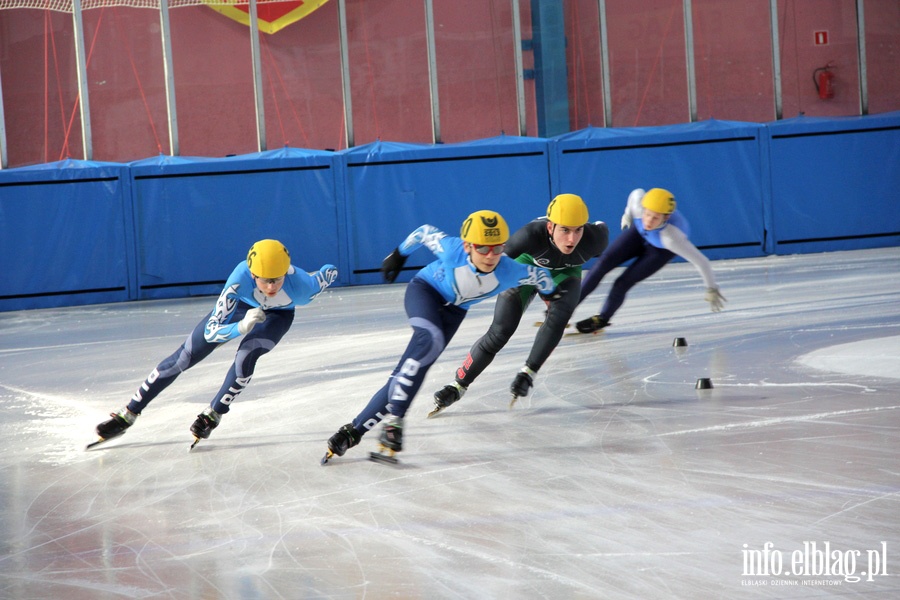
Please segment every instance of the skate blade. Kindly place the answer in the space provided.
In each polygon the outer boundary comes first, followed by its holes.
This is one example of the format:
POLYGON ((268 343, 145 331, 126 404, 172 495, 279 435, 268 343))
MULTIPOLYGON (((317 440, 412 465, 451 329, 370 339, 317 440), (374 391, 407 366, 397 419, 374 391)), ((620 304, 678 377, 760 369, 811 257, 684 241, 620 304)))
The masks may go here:
POLYGON ((189 452, 194 449, 195 446, 200 442, 202 438, 196 437, 195 435, 193 443, 191 444, 189 448, 189 452))
POLYGON ((325 465, 329 460, 331 458, 335 455, 334 454, 330 449, 326 451, 326 452, 322 459, 320 461, 320 465, 325 465))
POLYGON ((389 448, 381 447, 380 451, 376 452, 370 452, 369 457, 371 461, 394 465, 398 464, 398 459, 394 455, 395 451, 389 448))
POLYGON ((99 438, 99 439, 86 445, 85 450, 89 450, 103 443, 108 441, 114 438, 99 438))
POLYGON ((513 410, 513 408, 516 403, 518 399, 518 396, 514 395, 512 395, 508 408, 513 410))
POLYGON ((587 332, 585 333, 577 331, 564 333, 564 337, 569 337, 578 336, 585 337, 583 336, 598 335, 605 330, 601 329, 591 332, 587 332))
POLYGON ((443 410, 448 407, 435 407, 428 413, 427 418, 432 418, 434 417, 443 411, 443 410))
MULTIPOLYGON (((539 320, 534 322, 534 326, 537 327, 542 327, 545 322, 546 321, 539 320)), ((566 329, 569 329, 571 327, 571 323, 567 323, 565 326, 566 329)))

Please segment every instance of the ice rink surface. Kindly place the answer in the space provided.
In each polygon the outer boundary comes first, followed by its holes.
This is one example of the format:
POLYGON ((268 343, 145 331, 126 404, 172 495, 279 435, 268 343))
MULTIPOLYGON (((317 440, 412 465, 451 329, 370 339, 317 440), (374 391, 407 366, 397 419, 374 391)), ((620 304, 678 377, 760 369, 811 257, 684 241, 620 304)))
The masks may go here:
MULTIPOLYGON (((699 275, 687 263, 674 263, 635 288, 609 328, 599 335, 567 335, 538 375, 533 393, 510 411, 508 386, 529 350, 543 306, 532 305, 513 339, 461 401, 434 419, 426 419, 433 392, 444 384, 492 319, 493 299, 476 306, 435 366, 407 416, 401 465, 370 462, 379 429, 342 457, 320 467, 327 437, 354 417, 389 374, 411 335, 401 306, 405 284, 333 289, 299 310, 293 328, 275 350, 260 361, 253 381, 210 438, 189 453, 190 425, 218 388, 238 346, 232 341, 182 377, 153 402, 126 435, 88 452, 94 426, 123 405, 158 361, 172 352, 215 301, 213 297, 0 313, 0 524, 0 599, 89 600, 132 598, 213 599, 450 599, 899 598, 900 589, 900 248, 714 262, 727 306, 721 314, 709 312, 699 275), (711 378, 713 390, 694 389, 698 378, 711 378), (687 348, 672 347, 675 337, 687 338, 687 348)), ((617 269, 576 312, 576 320, 597 312, 617 269)))

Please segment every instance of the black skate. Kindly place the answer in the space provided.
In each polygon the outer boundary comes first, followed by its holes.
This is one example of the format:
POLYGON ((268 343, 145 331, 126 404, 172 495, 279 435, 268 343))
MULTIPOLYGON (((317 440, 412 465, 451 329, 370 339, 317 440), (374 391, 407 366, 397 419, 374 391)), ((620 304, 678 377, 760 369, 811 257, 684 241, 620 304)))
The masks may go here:
POLYGON ((595 315, 576 323, 576 327, 579 332, 584 334, 591 333, 595 333, 606 327, 610 324, 606 318, 599 315, 595 315))
POLYGON ((464 394, 467 388, 457 382, 445 386, 434 394, 434 398, 435 404, 433 409, 428 413, 427 417, 430 418, 435 416, 443 410, 459 400, 464 394))
POLYGON ((189 449, 193 449, 201 439, 208 439, 210 434, 218 425, 222 416, 210 407, 209 407, 199 414, 197 418, 190 428, 191 432, 195 438, 189 449))
POLYGON ((327 443, 328 448, 325 455, 321 461, 322 465, 326 464, 329 459, 334 455, 343 456, 348 449, 355 446, 360 442, 362 435, 353 425, 352 423, 348 423, 340 428, 335 434, 330 437, 327 443))
POLYGON ((402 438, 403 418, 391 415, 384 422, 379 441, 380 446, 379 451, 370 453, 370 459, 377 462, 384 462, 392 464, 397 464, 398 460, 393 454, 402 451, 402 438))
POLYGON ((110 419, 97 425, 96 430, 99 439, 87 445, 85 449, 89 449, 102 443, 120 436, 133 424, 139 415, 131 412, 126 407, 117 413, 110 413, 110 419))
POLYGON ((533 386, 533 377, 535 373, 529 367, 524 367, 521 371, 517 373, 510 387, 510 391, 512 396, 509 406, 511 409, 519 397, 523 397, 528 395, 533 386))

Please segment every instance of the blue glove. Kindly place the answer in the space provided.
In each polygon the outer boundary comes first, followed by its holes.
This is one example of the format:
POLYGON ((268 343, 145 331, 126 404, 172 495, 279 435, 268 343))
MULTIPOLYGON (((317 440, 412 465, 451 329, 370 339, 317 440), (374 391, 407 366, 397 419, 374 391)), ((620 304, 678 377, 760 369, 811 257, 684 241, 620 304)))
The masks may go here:
POLYGON ((338 270, 334 265, 326 264, 321 267, 316 277, 320 284, 320 288, 323 289, 334 283, 338 276, 338 270))

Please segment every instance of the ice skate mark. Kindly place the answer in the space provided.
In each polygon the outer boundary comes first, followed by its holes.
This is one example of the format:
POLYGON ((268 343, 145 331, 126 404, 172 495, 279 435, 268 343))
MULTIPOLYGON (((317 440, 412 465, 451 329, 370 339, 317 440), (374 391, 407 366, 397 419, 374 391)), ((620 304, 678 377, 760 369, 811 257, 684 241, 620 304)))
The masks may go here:
POLYGON ((677 431, 658 434, 658 437, 672 436, 720 431, 725 431, 763 427, 799 422, 812 421, 857 414, 899 409, 900 406, 889 406, 841 411, 836 411, 791 417, 785 417, 766 419, 741 423, 733 423, 695 429, 677 431))
MULTIPOLYGON (((865 385, 839 382, 805 382, 777 383, 764 381, 745 383, 724 383, 713 376, 716 388, 723 387, 748 387, 752 388, 757 387, 842 387, 856 388, 866 393, 876 392, 878 390, 865 385)), ((642 379, 642 382, 647 384, 682 385, 689 383, 684 381, 663 381, 654 379, 661 373, 656 373, 642 379)))
POLYGON ((855 510, 860 507, 873 502, 883 500, 891 497, 900 495, 900 491, 893 491, 858 503, 843 509, 816 521, 811 525, 817 525, 832 518, 855 510))

